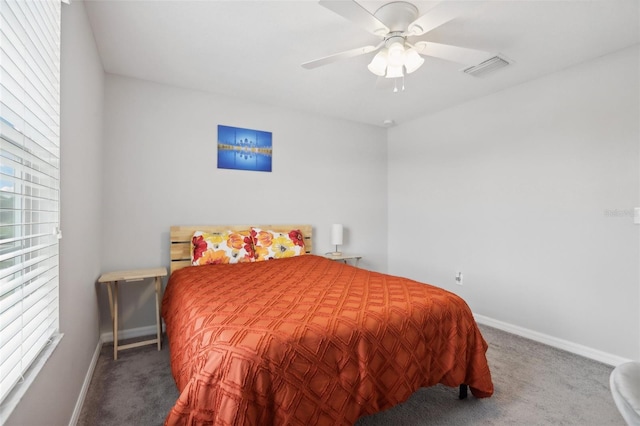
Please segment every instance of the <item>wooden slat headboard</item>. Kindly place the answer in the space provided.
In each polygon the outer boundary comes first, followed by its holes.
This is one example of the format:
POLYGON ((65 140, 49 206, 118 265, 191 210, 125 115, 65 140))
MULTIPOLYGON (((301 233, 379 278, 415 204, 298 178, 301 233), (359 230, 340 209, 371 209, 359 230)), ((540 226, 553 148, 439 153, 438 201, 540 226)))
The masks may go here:
POLYGON ((295 224, 293 225, 217 225, 195 226, 171 226, 170 231, 170 255, 171 259, 170 270, 171 273, 186 266, 191 266, 190 255, 190 245, 194 232, 199 231, 210 233, 221 233, 229 230, 236 231, 248 231, 253 227, 272 230, 278 232, 288 232, 293 229, 299 229, 303 235, 305 244, 305 249, 306 253, 311 253, 312 249, 312 225, 305 225, 295 224))

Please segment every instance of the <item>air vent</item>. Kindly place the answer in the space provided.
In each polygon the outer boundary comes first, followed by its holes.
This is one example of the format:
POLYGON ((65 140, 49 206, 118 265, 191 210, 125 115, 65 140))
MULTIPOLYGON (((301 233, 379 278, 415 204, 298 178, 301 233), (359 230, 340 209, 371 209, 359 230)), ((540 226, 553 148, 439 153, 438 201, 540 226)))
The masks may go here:
POLYGON ((511 62, 500 56, 495 56, 480 63, 480 64, 469 67, 462 70, 465 73, 476 76, 482 76, 494 71, 500 68, 502 68, 510 64, 511 62))

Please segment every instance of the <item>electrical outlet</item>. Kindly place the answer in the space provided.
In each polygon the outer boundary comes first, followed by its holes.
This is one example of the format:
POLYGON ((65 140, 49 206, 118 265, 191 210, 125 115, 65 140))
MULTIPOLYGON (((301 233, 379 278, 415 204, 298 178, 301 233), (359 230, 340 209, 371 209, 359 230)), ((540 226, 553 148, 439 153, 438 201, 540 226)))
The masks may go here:
POLYGON ((462 287, 463 283, 463 273, 460 271, 459 270, 456 274, 455 278, 456 284, 461 285, 462 287))

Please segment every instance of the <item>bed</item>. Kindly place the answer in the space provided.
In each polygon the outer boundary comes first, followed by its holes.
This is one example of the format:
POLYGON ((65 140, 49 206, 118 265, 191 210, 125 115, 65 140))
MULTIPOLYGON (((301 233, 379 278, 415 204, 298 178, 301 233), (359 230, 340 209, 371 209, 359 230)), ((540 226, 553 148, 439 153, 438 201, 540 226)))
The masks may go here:
POLYGON ((442 384, 463 389, 468 386, 477 399, 492 396, 493 386, 485 354, 487 346, 466 303, 454 294, 433 286, 340 263, 312 254, 311 226, 307 225, 253 226, 171 227, 171 274, 162 302, 162 311, 169 343, 172 373, 181 394, 166 418, 165 425, 352 425, 360 417, 381 411, 404 401, 419 388, 442 384), (216 263, 190 267, 194 253, 205 258, 196 241, 196 231, 214 235, 236 232, 243 236, 245 244, 241 250, 243 257, 233 254, 235 263, 216 263), (253 230, 272 232, 272 237, 292 235, 296 256, 281 256, 277 250, 259 262, 254 260, 265 253, 253 230))

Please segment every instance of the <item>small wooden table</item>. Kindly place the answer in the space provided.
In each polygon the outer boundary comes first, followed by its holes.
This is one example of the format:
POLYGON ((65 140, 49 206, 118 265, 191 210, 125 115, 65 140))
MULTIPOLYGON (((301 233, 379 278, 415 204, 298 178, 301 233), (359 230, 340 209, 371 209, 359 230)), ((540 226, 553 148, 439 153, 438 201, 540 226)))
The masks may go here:
POLYGON ((359 261, 363 256, 359 255, 349 254, 342 253, 338 255, 335 255, 331 253, 328 253, 323 256, 328 259, 337 261, 341 261, 346 264, 350 260, 354 260, 354 266, 357 266, 359 261))
POLYGON ((161 327, 160 308, 162 288, 162 282, 161 277, 167 276, 167 271, 165 267, 157 268, 111 272, 102 274, 97 282, 107 284, 110 308, 112 318, 114 349, 114 360, 117 360, 118 351, 150 344, 157 344, 158 350, 161 350, 162 332, 161 327), (124 345, 118 345, 118 281, 135 282, 142 281, 149 278, 153 278, 155 282, 156 304, 156 318, 157 334, 156 338, 124 345))

